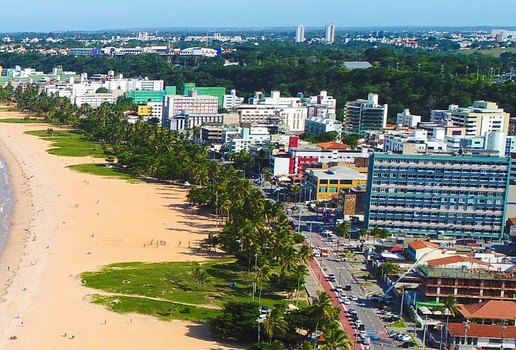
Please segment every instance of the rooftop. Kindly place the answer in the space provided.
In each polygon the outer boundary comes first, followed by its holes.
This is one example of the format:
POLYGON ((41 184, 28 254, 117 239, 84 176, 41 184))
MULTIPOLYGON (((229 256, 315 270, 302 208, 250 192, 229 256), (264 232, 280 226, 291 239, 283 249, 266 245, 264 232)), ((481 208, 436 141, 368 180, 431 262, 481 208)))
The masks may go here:
MULTIPOLYGON (((470 323, 469 328, 467 332, 468 337, 487 338, 496 338, 501 339, 502 337, 505 339, 516 339, 516 326, 505 326, 505 331, 503 330, 504 326, 500 325, 489 325, 475 324, 470 323)), ((466 332, 466 327, 464 323, 449 323, 448 327, 449 331, 452 336, 465 336, 466 332)))
POLYGON ((340 149, 345 150, 347 150, 351 148, 347 145, 342 143, 332 142, 323 142, 321 143, 317 143, 316 146, 320 147, 325 150, 327 149, 336 150, 340 149))
POLYGON ((491 266, 491 265, 487 263, 480 260, 464 256, 458 255, 453 255, 451 256, 430 260, 426 262, 430 266, 436 266, 452 264, 462 262, 470 262, 468 263, 483 265, 487 266, 491 266))
POLYGON ((367 181, 367 176, 351 168, 344 166, 335 166, 327 169, 316 169, 310 170, 310 174, 320 179, 334 179, 343 180, 347 179, 352 180, 362 180, 367 181))
POLYGON ((470 319, 488 319, 505 320, 509 320, 513 321, 516 317, 516 301, 489 300, 481 303, 469 304, 458 304, 458 310, 465 318, 470 319))
POLYGON ((417 250, 427 248, 439 248, 439 246, 438 245, 428 241, 418 240, 416 240, 409 243, 408 246, 414 250, 417 250))
POLYGON ((510 272, 489 271, 482 269, 467 269, 447 268, 443 268, 431 266, 427 266, 419 265, 418 269, 424 276, 431 277, 466 279, 474 279, 478 280, 482 279, 487 280, 516 280, 516 273, 510 272))

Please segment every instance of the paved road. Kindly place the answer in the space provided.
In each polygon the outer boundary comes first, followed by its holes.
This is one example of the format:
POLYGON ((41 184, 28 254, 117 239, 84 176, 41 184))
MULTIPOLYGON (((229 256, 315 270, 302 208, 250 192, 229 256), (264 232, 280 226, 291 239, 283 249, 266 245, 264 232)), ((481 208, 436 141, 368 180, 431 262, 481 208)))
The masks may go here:
MULTIPOLYGON (((349 334, 351 339, 355 339, 356 335, 354 329, 352 328, 346 315, 346 310, 350 308, 357 310, 358 316, 365 326, 365 329, 371 339, 371 347, 373 350, 380 349, 384 350, 397 348, 395 342, 388 337, 386 328, 379 317, 380 313, 368 299, 366 293, 356 281, 353 273, 355 269, 359 270, 364 266, 360 264, 357 267, 348 262, 342 262, 335 252, 331 251, 329 257, 314 259, 310 265, 321 285, 332 297, 333 302, 335 306, 339 306, 343 311, 340 316, 344 330, 349 334), (340 303, 333 289, 336 284, 343 286, 351 284, 352 290, 345 292, 347 296, 356 295, 360 299, 356 302, 351 301, 351 305, 344 305, 340 303), (326 277, 329 273, 333 273, 337 278, 336 283, 328 282, 326 277)), ((299 217, 299 213, 292 214, 291 218, 295 220, 296 226, 312 246, 331 248, 330 244, 324 241, 318 233, 309 231, 311 226, 323 226, 322 217, 308 212, 301 213, 301 222, 298 221, 299 217)))

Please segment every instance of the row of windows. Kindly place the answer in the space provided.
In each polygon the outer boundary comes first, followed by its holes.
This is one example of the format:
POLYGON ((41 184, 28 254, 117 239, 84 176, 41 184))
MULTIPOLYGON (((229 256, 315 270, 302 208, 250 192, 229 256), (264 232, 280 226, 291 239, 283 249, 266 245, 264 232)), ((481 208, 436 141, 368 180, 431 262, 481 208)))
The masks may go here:
POLYGON ((353 180, 329 180, 325 179, 327 180, 319 180, 319 183, 322 184, 342 184, 346 185, 353 184, 353 180))
MULTIPOLYGON (((470 191, 448 190, 447 189, 441 190, 418 188, 393 188, 380 187, 372 189, 376 193, 394 193, 398 194, 403 193, 412 193, 426 195, 424 194, 433 195, 439 197, 450 194, 454 195, 471 196, 494 197, 502 197, 503 193, 499 192, 489 191, 470 191)), ((381 196, 381 198, 388 198, 385 196, 381 196)), ((395 196, 398 197, 404 197, 402 196, 395 196)))
POLYGON ((467 187, 486 188, 486 189, 493 188, 506 188, 506 180, 503 182, 487 181, 483 184, 476 183, 475 186, 472 186, 468 183, 460 183, 446 184, 446 186, 433 182, 428 182, 420 180, 404 181, 390 181, 389 179, 381 180, 376 179, 372 181, 374 185, 379 185, 402 186, 441 186, 442 188, 451 187, 462 187, 469 188, 467 187))

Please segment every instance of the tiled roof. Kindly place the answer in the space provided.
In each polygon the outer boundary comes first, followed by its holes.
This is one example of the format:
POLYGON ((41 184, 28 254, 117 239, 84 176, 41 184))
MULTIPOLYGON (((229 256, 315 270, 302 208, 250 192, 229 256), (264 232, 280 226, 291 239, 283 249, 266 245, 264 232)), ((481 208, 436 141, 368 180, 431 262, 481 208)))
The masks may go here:
MULTIPOLYGON (((470 323, 469 328, 467 333, 468 337, 489 338, 495 338, 502 339, 502 335, 504 339, 516 339, 516 326, 506 326, 505 331, 503 331, 503 325, 488 325, 476 324, 470 323)), ((449 331, 452 336, 459 336, 464 337, 466 330, 464 323, 449 323, 448 327, 449 331)))
POLYGON ((408 244, 413 250, 417 250, 425 248, 438 248, 439 246, 435 244, 428 241, 418 240, 414 240, 416 241, 413 241, 408 244))
POLYGON ((472 258, 459 255, 453 255, 451 256, 446 257, 430 260, 426 262, 430 266, 434 266, 451 264, 461 262, 468 262, 487 266, 491 265, 487 263, 477 259, 472 258))
POLYGON ((317 143, 316 146, 321 147, 319 148, 325 149, 338 150, 338 149, 347 150, 351 148, 348 145, 340 143, 334 142, 324 142, 320 143, 317 143))
POLYGON ((508 218, 508 222, 509 221, 511 225, 516 225, 516 218, 508 218))
POLYGON ((516 301, 489 300, 485 302, 472 304, 462 304, 458 305, 458 310, 465 318, 470 319, 498 319, 514 321, 516 317, 516 301))

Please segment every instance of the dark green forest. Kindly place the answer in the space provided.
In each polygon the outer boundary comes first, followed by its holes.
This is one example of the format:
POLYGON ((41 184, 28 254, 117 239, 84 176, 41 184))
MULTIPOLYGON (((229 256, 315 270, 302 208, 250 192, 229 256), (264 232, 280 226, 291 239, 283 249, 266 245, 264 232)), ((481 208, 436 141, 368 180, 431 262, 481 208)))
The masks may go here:
POLYGON ((408 49, 390 48, 352 50, 343 48, 324 46, 297 46, 290 43, 268 42, 256 46, 249 44, 237 45, 232 53, 214 59, 187 57, 174 57, 168 58, 152 54, 111 58, 101 57, 44 56, 36 53, 20 54, 0 53, 0 65, 7 68, 17 65, 48 71, 60 64, 64 69, 91 74, 102 73, 112 70, 127 77, 148 77, 152 79, 163 79, 167 85, 181 86, 185 82, 194 82, 199 86, 224 86, 229 89, 235 88, 240 96, 249 97, 256 91, 280 90, 287 97, 301 92, 307 95, 317 94, 321 90, 326 90, 338 100, 339 116, 346 101, 366 97, 370 91, 380 94, 380 103, 389 103, 389 115, 392 119, 396 113, 408 108, 415 114, 421 114, 425 120, 431 109, 445 109, 451 104, 466 106, 479 99, 495 101, 512 115, 516 114, 516 82, 498 82, 496 78, 499 73, 508 72, 516 68, 516 53, 503 53, 500 57, 478 54, 465 54, 455 51, 444 52, 408 49), (366 70, 349 70, 343 67, 343 62, 357 59, 369 61, 374 67, 366 70), (223 66, 224 59, 239 62, 238 66, 223 66))

